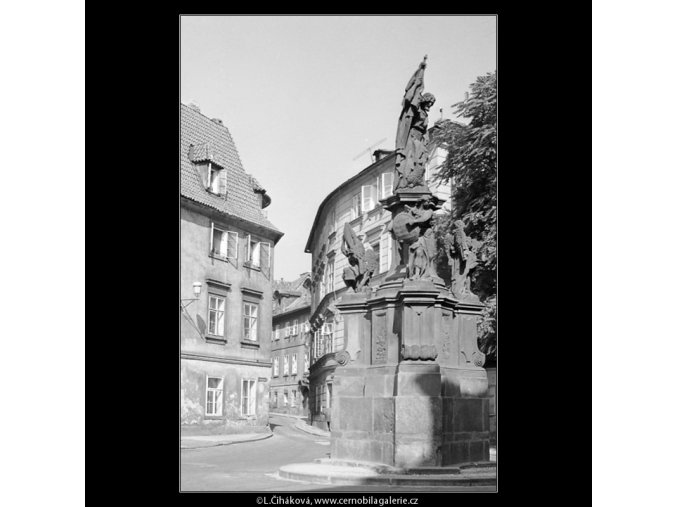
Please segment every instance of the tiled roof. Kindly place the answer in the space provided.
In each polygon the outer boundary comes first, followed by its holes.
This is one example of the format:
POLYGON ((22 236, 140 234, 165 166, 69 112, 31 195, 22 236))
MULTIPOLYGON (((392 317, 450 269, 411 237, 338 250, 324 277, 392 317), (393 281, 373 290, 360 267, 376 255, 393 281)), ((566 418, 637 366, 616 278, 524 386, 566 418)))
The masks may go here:
POLYGON ((287 296, 283 297, 280 305, 275 302, 273 313, 275 315, 288 312, 310 306, 311 299, 309 290, 303 287, 304 282, 310 278, 310 273, 305 273, 295 280, 291 281, 275 280, 273 283, 273 291, 287 296))
POLYGON ((187 198, 217 210, 228 215, 239 218, 282 234, 263 214, 260 203, 261 197, 254 190, 263 191, 262 187, 249 175, 245 172, 233 141, 227 128, 213 121, 199 112, 181 103, 181 151, 180 155, 181 175, 181 195, 187 198), (196 165, 189 158, 190 145, 193 145, 192 158, 196 161, 208 159, 227 170, 227 197, 210 194, 204 187, 196 165))

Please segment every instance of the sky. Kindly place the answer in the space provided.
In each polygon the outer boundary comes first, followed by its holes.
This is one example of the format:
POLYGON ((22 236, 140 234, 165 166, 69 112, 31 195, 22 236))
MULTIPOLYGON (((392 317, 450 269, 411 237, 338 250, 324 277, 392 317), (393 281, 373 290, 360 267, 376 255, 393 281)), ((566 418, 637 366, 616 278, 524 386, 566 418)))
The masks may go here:
POLYGON ((430 112, 431 124, 441 116, 466 123, 466 119, 456 117, 452 105, 462 100, 477 77, 496 70, 496 18, 492 16, 181 16, 181 102, 198 104, 203 114, 222 119, 234 140, 245 170, 256 177, 273 201, 267 209, 269 220, 285 234, 275 248, 275 279, 291 280, 311 269, 311 255, 304 252, 312 223, 322 200, 334 189, 371 163, 370 152, 376 149, 393 149, 404 88, 426 54, 425 91, 433 93, 437 100, 430 112))

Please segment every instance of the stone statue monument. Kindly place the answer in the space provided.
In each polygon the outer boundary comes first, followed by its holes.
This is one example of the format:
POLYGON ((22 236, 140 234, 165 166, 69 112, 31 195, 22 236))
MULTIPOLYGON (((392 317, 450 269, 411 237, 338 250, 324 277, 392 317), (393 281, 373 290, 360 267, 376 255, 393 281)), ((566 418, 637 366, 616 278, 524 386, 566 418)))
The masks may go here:
POLYGON ((427 129, 428 111, 435 98, 422 90, 425 57, 407 85, 397 129, 396 154, 397 179, 393 194, 379 201, 392 214, 388 229, 396 245, 389 270, 374 289, 367 287, 376 265, 375 255, 362 244, 348 224, 344 228, 342 251, 349 263, 343 274, 346 285, 354 290, 343 294, 336 306, 344 319, 344 351, 334 375, 330 459, 358 463, 366 461, 393 467, 442 471, 455 464, 489 460, 488 382, 477 340, 477 323, 483 308, 479 301, 473 301, 469 286, 469 274, 476 263, 475 249, 463 231, 462 222, 456 223, 447 243, 454 279, 450 291, 436 272, 437 247, 433 230, 434 213, 445 202, 431 192, 424 179, 428 158, 427 129))
POLYGON ((470 273, 477 265, 477 258, 476 251, 478 246, 478 242, 467 237, 464 230, 465 226, 463 220, 457 220, 453 223, 451 233, 446 235, 445 240, 451 271, 451 286, 450 291, 454 297, 462 300, 479 301, 479 298, 470 290, 470 273))
POLYGON ((344 269, 343 276, 344 283, 356 292, 363 292, 368 284, 371 277, 377 266, 376 254, 370 246, 366 247, 356 235, 348 223, 345 223, 343 238, 341 249, 342 253, 348 258, 349 266, 344 269))
POLYGON ((435 97, 430 93, 423 93, 424 86, 423 77, 426 66, 427 54, 406 86, 402 105, 402 109, 399 119, 396 138, 396 180, 393 188, 394 192, 403 188, 427 188, 425 180, 425 167, 428 160, 428 141, 427 137, 428 113, 435 101, 435 97))

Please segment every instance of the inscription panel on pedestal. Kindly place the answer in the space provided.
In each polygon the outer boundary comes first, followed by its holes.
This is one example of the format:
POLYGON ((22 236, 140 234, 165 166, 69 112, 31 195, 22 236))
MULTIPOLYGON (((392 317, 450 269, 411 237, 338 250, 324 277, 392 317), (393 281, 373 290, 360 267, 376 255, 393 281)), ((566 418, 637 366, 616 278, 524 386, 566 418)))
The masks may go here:
POLYGON ((387 361, 387 338, 386 311, 372 313, 372 320, 372 364, 385 364, 387 361))

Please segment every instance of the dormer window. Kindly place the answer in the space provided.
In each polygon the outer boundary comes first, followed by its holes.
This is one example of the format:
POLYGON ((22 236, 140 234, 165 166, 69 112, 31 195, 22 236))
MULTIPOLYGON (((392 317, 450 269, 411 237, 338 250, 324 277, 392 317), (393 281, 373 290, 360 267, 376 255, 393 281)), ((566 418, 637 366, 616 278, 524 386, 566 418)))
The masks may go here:
POLYGON ((227 173, 223 166, 217 163, 212 147, 209 142, 196 145, 190 145, 188 155, 189 160, 196 165, 204 186, 207 191, 217 195, 225 196, 227 188, 227 173))
POLYGON ((227 174, 225 170, 213 163, 209 163, 207 169, 207 190, 215 194, 222 195, 226 195, 226 178, 227 174))

